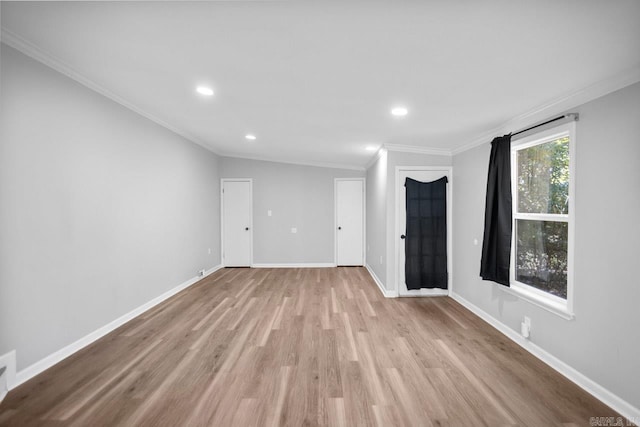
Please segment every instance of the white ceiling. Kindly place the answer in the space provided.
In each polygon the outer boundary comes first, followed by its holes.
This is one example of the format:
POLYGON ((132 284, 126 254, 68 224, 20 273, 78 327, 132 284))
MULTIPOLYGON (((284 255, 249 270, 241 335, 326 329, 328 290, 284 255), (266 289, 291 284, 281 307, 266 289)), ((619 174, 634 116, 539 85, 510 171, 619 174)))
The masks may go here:
POLYGON ((4 39, 7 35, 54 61, 133 108, 220 154, 306 163, 326 163, 363 167, 375 154, 364 149, 367 145, 398 144, 451 151, 521 115, 593 85, 640 68, 640 1, 568 0, 542 1, 457 1, 127 2, 1 2, 4 39), (216 96, 206 99, 194 92, 196 84, 210 84, 216 96), (397 103, 409 107, 409 115, 399 120, 388 113, 397 103), (247 132, 259 137, 251 143, 243 138, 247 132))

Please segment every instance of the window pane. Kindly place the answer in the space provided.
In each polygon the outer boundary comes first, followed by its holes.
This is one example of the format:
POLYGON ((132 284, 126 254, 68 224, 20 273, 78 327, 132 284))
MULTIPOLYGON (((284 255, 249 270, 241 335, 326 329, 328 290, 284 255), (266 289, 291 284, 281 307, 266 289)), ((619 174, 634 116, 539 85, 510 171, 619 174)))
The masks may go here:
POLYGON ((516 263, 515 268, 516 280, 523 283, 565 299, 567 298, 567 252, 568 224, 564 222, 521 220, 516 220, 516 263))
POLYGON ((541 213, 568 214, 569 162, 569 137, 564 137, 545 143, 517 151, 518 212, 525 213, 541 213))

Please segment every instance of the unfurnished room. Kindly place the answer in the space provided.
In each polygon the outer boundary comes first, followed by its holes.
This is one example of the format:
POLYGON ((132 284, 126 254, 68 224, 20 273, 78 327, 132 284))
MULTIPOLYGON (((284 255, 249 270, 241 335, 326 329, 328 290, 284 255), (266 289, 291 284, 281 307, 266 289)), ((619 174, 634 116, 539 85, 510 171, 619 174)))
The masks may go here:
POLYGON ((640 426, 640 283, 637 272, 640 226, 640 0, 267 1, 0 1, 0 426, 558 426, 640 426))

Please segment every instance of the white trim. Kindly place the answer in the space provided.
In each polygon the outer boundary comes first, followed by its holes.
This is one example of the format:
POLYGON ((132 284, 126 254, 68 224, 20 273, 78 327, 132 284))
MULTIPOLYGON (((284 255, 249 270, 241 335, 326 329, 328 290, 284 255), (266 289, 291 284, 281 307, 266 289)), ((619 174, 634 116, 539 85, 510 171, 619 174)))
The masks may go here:
POLYGON ((256 263, 252 265, 252 268, 329 268, 336 267, 335 263, 256 263))
POLYGON ((8 390, 12 389, 15 383, 16 379, 16 352, 17 351, 13 350, 1 356, 0 357, 0 367, 6 367, 5 371, 0 377, 0 403, 8 393, 8 390))
POLYGON ((528 127, 544 119, 554 115, 559 114, 616 91, 636 83, 640 81, 640 67, 636 67, 611 77, 600 81, 567 95, 559 97, 549 103, 543 104, 509 120, 501 125, 490 130, 484 133, 459 147, 452 150, 452 155, 456 155, 482 145, 487 144, 496 136, 511 132, 517 129, 528 127))
POLYGON ((450 296, 450 289, 443 289, 435 288, 431 289, 427 288, 422 289, 410 291, 406 293, 402 293, 398 292, 399 297, 407 298, 430 297, 435 297, 450 296))
POLYGON ((439 156, 445 156, 450 157, 452 154, 452 150, 448 149, 438 148, 433 148, 417 146, 410 145, 392 144, 384 144, 383 146, 387 151, 404 152, 420 154, 425 154, 439 156))
POLYGON ((525 339, 515 331, 497 319, 454 292, 451 297, 479 317, 510 339, 533 355, 589 393, 596 398, 628 419, 632 420, 636 420, 640 419, 640 409, 635 407, 630 403, 621 398, 564 362, 529 340, 525 339))
POLYGON ((575 318, 575 314, 568 311, 565 304, 555 304, 549 297, 542 297, 532 291, 536 291, 543 292, 531 287, 524 288, 527 285, 522 285, 518 283, 508 287, 496 284, 495 286, 499 289, 521 299, 559 316, 567 320, 572 320, 575 318))
POLYGON ((575 244, 575 192, 576 124, 573 120, 530 135, 512 143, 510 151, 511 173, 511 189, 513 196, 512 235, 510 259, 511 259, 509 276, 511 285, 509 289, 511 293, 567 320, 571 320, 575 317, 573 309, 574 291, 573 275, 575 244), (526 149, 567 136, 569 137, 569 184, 568 193, 569 201, 569 214, 533 214, 519 213, 517 208, 518 204, 517 175, 517 152, 526 149), (516 280, 515 273, 516 239, 516 222, 520 219, 531 219, 541 221, 568 222, 567 249, 567 296, 566 300, 516 280))
POLYGON ((565 222, 569 222, 569 215, 563 214, 556 214, 534 213, 514 213, 514 216, 517 215, 516 219, 529 220, 542 221, 565 222))
POLYGON ((279 160, 262 156, 252 155, 228 154, 230 153, 220 152, 219 155, 223 157, 250 160, 296 165, 318 167, 323 168, 338 169, 362 171, 366 171, 365 167, 353 165, 348 165, 336 163, 324 162, 303 161, 291 160, 279 160))
POLYGON ((363 177, 359 178, 334 178, 334 265, 338 265, 337 261, 338 249, 337 244, 338 240, 337 231, 338 224, 337 223, 338 208, 337 199, 337 186, 339 181, 361 181, 362 183, 362 235, 362 264, 359 266, 366 266, 366 178, 363 177))
POLYGON ((362 248, 363 254, 363 266, 367 266, 367 221, 366 208, 367 204, 366 199, 366 190, 367 192, 366 183, 366 177, 362 177, 363 185, 362 189, 363 193, 362 205, 363 225, 363 244, 362 248))
POLYGON ((170 124, 163 120, 137 106, 92 80, 86 77, 77 71, 71 66, 52 54, 42 49, 25 39, 9 30, 1 28, 1 38, 2 42, 31 58, 68 77, 94 91, 165 128, 178 135, 216 154, 219 154, 211 145, 183 130, 170 124))
POLYGON ((395 287, 394 291, 397 295, 402 297, 417 296, 437 296, 450 295, 453 291, 453 223, 452 219, 453 207, 453 166, 396 166, 395 171, 395 225, 394 242, 395 256, 394 269, 395 287), (399 236, 404 233, 400 229, 400 210, 405 209, 400 204, 400 189, 399 176, 401 171, 440 171, 445 172, 448 179, 447 192, 447 249, 448 289, 443 291, 422 289, 418 292, 404 294, 399 291, 400 280, 399 276, 400 272, 400 247, 399 236))
POLYGON ((104 336, 136 317, 161 303, 174 295, 200 281, 209 275, 222 268, 222 265, 218 265, 206 271, 204 276, 198 276, 191 278, 177 286, 154 298, 148 302, 123 315, 74 342, 49 355, 17 373, 15 380, 10 386, 10 390, 27 381, 104 336))
POLYGON ((366 268, 369 273, 385 298, 397 298, 398 296, 397 292, 392 290, 386 290, 383 284, 369 264, 366 264, 365 268, 366 268))
POLYGON ((250 223, 249 227, 250 235, 250 254, 249 267, 253 267, 253 189, 253 178, 221 178, 220 182, 220 234, 221 256, 221 265, 226 266, 225 260, 224 243, 224 182, 249 182, 250 186, 250 223))

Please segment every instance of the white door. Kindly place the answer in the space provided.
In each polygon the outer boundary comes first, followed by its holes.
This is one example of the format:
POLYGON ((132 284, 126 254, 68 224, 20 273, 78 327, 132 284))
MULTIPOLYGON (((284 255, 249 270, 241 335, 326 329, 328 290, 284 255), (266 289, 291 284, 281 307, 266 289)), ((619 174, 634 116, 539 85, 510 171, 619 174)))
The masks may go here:
POLYGON ((450 167, 417 168, 415 167, 397 167, 396 174, 396 191, 398 203, 397 202, 396 222, 397 226, 396 237, 398 281, 398 292, 399 296, 423 296, 448 295, 451 289, 452 282, 451 277, 452 266, 451 257, 451 227, 452 223, 451 210, 451 202, 452 198, 451 191, 452 173, 450 167), (447 253, 448 289, 428 289, 408 290, 405 281, 405 251, 404 240, 400 237, 405 234, 406 228, 406 191, 404 186, 406 178, 410 178, 422 182, 431 182, 439 179, 445 176, 448 178, 447 191, 447 253))
POLYGON ((223 246, 222 251, 223 265, 227 267, 247 267, 251 266, 252 258, 252 184, 251 180, 228 180, 222 179, 222 236, 223 246))
POLYGON ((364 266, 364 179, 336 179, 335 183, 336 223, 336 263, 340 266, 364 266))

